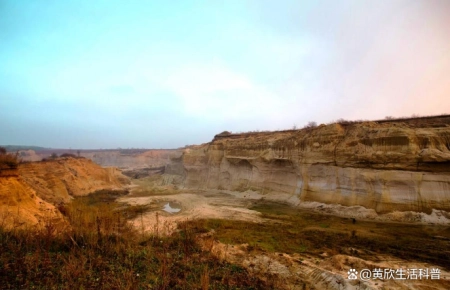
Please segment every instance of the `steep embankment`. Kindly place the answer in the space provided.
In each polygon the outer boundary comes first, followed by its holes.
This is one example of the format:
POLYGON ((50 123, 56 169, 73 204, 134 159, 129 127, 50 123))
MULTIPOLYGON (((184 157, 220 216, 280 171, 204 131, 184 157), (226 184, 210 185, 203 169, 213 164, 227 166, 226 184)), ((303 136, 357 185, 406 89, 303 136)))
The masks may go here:
POLYGON ((98 190, 120 188, 129 182, 116 168, 103 168, 88 159, 63 158, 58 160, 21 164, 18 170, 0 172, 0 224, 7 227, 32 226, 49 219, 62 219, 61 213, 54 206, 60 203, 67 202, 74 196, 85 195, 98 190))
POLYGON ((431 213, 432 209, 450 211, 450 116, 442 117, 406 120, 332 124, 301 130, 239 134, 217 134, 212 142, 187 149, 179 160, 166 168, 166 173, 172 176, 182 177, 182 185, 188 188, 199 188, 222 189, 237 191, 254 190, 264 194, 266 198, 298 204, 308 201, 349 206, 362 206, 380 213, 386 213, 396 211, 411 211, 431 213))
POLYGON ((80 196, 88 194, 98 190, 120 188, 123 184, 128 183, 128 179, 121 174, 119 170, 113 167, 107 168, 103 168, 98 165, 89 159, 62 158, 57 160, 27 163, 23 164, 19 167, 19 173, 23 181, 35 190, 41 198, 54 204, 61 202, 66 202, 70 200, 72 196, 80 196))
POLYGON ((25 226, 33 226, 51 220, 61 220, 62 218, 61 213, 56 209, 54 205, 47 203, 37 196, 35 191, 25 183, 19 177, 9 176, 2 176, 0 179, 0 226, 3 228, 15 228, 25 226))

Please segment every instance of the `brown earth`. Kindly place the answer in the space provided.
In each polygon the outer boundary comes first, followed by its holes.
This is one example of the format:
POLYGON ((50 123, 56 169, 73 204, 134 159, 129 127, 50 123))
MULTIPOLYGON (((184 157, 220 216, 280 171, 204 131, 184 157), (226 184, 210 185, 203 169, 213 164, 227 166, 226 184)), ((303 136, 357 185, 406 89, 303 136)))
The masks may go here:
POLYGON ((59 204, 69 202, 73 197, 85 195, 98 190, 107 189, 118 189, 129 183, 128 178, 124 176, 115 168, 103 168, 88 159, 61 158, 56 160, 41 162, 33 162, 20 164, 18 169, 14 172, 5 171, 0 174, 0 222, 5 228, 16 227, 32 227, 49 220, 62 220, 62 215, 56 207, 59 204))
POLYGON ((35 190, 29 186, 19 177, 10 176, 8 177, 0 177, 0 226, 7 229, 23 227, 30 228, 37 226, 42 225, 46 222, 50 222, 57 223, 62 222, 62 214, 56 209, 54 205, 47 202, 38 197, 35 190))
POLYGON ((164 185, 164 178, 153 177, 133 181, 130 194, 119 199, 119 201, 133 205, 147 206, 148 211, 140 214, 132 222, 134 227, 140 231, 161 235, 171 234, 179 229, 179 224, 185 222, 195 224, 207 220, 225 220, 224 225, 198 236, 197 240, 205 251, 209 251, 218 258, 242 266, 255 275, 263 279, 273 280, 275 289, 448 289, 450 282, 448 242, 450 238, 448 226, 428 226, 357 219, 356 224, 350 219, 299 208, 266 201, 265 196, 255 192, 235 192, 223 190, 201 190, 179 189, 171 185, 164 185), (353 268, 359 271, 366 269, 436 269, 440 269, 440 278, 436 280, 427 279, 407 280, 390 279, 348 280, 348 271, 353 268), (298 250, 288 252, 260 250, 260 243, 290 244, 298 250), (181 209, 176 214, 162 210, 168 202, 172 208, 181 209), (289 240, 286 234, 294 234, 298 236, 298 245, 289 240), (261 228, 260 235, 257 230, 255 235, 246 233, 257 226, 261 228), (251 244, 239 242, 244 236, 252 240, 251 244), (270 214, 258 210, 262 205, 270 214), (294 223, 286 229, 287 223, 294 223), (265 227, 272 232, 265 233, 265 227))

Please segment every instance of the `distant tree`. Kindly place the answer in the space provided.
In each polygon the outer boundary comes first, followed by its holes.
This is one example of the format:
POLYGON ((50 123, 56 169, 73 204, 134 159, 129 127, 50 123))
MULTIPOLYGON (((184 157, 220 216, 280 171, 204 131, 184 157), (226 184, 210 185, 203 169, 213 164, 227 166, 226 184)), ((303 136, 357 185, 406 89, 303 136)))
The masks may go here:
POLYGON ((79 158, 80 156, 81 151, 79 150, 77 150, 77 154, 79 158))
POLYGON ((309 121, 305 127, 303 128, 313 128, 317 127, 317 123, 314 121, 309 121))
POLYGON ((228 131, 224 131, 220 133, 215 136, 227 136, 232 134, 232 133, 228 131))
POLYGON ((56 153, 52 153, 50 156, 51 159, 55 159, 59 157, 58 156, 56 153))
POLYGON ((392 116, 386 116, 385 119, 387 120, 391 120, 395 118, 392 116))

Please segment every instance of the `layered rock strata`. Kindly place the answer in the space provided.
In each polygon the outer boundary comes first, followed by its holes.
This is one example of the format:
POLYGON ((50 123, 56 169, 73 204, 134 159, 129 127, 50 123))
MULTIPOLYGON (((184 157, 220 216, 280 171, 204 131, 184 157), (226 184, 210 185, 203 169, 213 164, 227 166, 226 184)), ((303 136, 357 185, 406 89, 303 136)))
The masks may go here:
POLYGON ((351 123, 337 123, 299 130, 235 134, 217 134, 211 143, 187 148, 181 157, 165 168, 170 180, 178 180, 185 188, 219 189, 237 191, 253 190, 264 194, 267 198, 297 204, 308 201, 349 206, 361 206, 382 213, 397 211, 411 211, 431 213, 432 209, 450 211, 450 116, 406 120, 351 123))

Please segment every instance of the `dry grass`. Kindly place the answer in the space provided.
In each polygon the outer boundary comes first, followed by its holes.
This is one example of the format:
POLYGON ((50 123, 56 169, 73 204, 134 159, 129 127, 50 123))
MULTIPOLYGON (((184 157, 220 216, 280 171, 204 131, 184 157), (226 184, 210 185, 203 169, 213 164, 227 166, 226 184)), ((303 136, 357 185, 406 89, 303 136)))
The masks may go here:
POLYGON ((109 194, 104 191, 90 196, 76 199, 70 204, 61 208, 73 228, 59 234, 50 221, 42 231, 30 231, 20 230, 8 231, 0 228, 0 284, 2 289, 263 289, 267 286, 257 278, 250 275, 241 267, 219 261, 207 252, 202 252, 195 242, 192 229, 185 226, 171 236, 161 237, 140 234, 129 226, 126 217, 131 212, 136 212, 134 208, 124 207, 113 199, 121 194, 114 192, 109 194))
POLYGON ((18 166, 19 161, 18 158, 18 154, 16 154, 6 153, 6 149, 4 147, 0 147, 0 170, 3 169, 16 169, 18 166))
POLYGON ((225 244, 248 244, 247 250, 259 252, 306 253, 313 255, 319 255, 326 252, 330 255, 343 254, 356 256, 366 260, 372 260, 380 254, 387 254, 391 256, 411 261, 427 262, 450 270, 450 251, 448 245, 450 238, 450 231, 448 227, 440 226, 428 226, 360 221, 353 223, 352 219, 332 216, 326 216, 309 212, 303 212, 289 206, 265 203, 261 203, 252 208, 261 212, 264 217, 273 221, 264 224, 232 220, 211 219, 190 221, 189 226, 199 233, 215 230, 215 237, 225 244))

